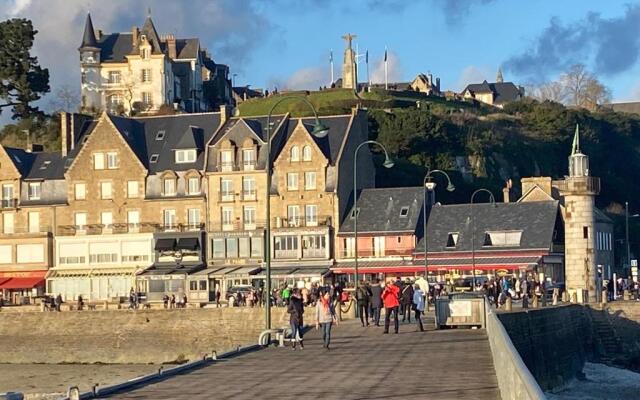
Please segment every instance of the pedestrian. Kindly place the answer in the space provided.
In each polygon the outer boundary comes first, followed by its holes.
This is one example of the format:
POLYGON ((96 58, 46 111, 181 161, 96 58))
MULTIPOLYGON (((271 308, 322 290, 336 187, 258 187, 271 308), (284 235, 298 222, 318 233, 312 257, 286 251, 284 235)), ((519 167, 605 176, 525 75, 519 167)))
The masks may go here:
POLYGON ((221 294, 221 293, 219 288, 220 287, 216 288, 215 296, 216 308, 222 307, 221 306, 220 302, 221 294))
POLYGON ((399 287, 395 284, 385 285, 384 291, 381 295, 385 309, 385 321, 384 334, 389 334, 389 329, 391 314, 394 314, 394 323, 395 333, 397 334, 399 330, 399 322, 398 318, 399 304, 398 295, 399 297, 399 287))
POLYGON ((58 312, 62 311, 61 310, 61 305, 63 302, 61 294, 60 293, 56 296, 55 301, 55 310, 58 312))
POLYGON ((168 309, 169 297, 169 296, 165 293, 162 298, 163 302, 164 309, 168 309))
POLYGON ((361 321, 362 327, 369 326, 369 322, 368 320, 369 316, 368 309, 368 305, 370 297, 370 291, 363 281, 358 287, 355 293, 359 316, 361 321))
POLYGON ((529 283, 527 277, 524 277, 521 283, 522 304, 522 308, 526 309, 530 306, 528 304, 529 302, 529 292, 530 288, 529 287, 529 283))
POLYGON ((77 302, 77 310, 80 311, 82 310, 84 305, 84 301, 82 297, 82 295, 78 295, 77 302))
POLYGON ((380 327, 380 315, 382 307, 382 288, 380 284, 380 279, 376 278, 370 288, 371 292, 371 303, 373 311, 372 316, 374 325, 380 327))
POLYGON ((331 335, 331 329, 333 322, 338 323, 336 316, 335 309, 329 292, 327 291, 322 294, 316 304, 316 329, 322 328, 323 347, 327 350, 329 350, 331 335))
POLYGON ((414 291, 413 287, 407 279, 406 283, 402 289, 401 296, 401 303, 402 309, 401 313, 403 316, 402 322, 406 322, 404 321, 408 318, 408 322, 411 323, 411 311, 413 303, 413 299, 414 291))
POLYGON ((292 332, 291 334, 292 350, 296 350, 296 344, 298 341, 300 345, 300 349, 304 349, 303 342, 303 335, 302 331, 304 307, 299 289, 295 288, 291 293, 287 310, 290 315, 290 324, 292 332))
POLYGON ((130 289, 129 298, 129 309, 134 309, 135 307, 135 293, 133 288, 130 289))
POLYGON ((414 289, 412 303, 413 301, 413 309, 415 312, 415 319, 421 332, 424 331, 423 323, 421 317, 424 312, 425 306, 425 295, 418 284, 416 284, 414 289))
POLYGON ((291 295, 291 289, 287 286, 289 285, 285 285, 284 289, 282 291, 282 298, 284 302, 284 303, 287 307, 289 304, 290 299, 291 295))
POLYGON ((176 299, 175 294, 172 294, 170 298, 170 308, 173 309, 176 307, 176 299))
POLYGON ((182 300, 182 304, 183 308, 186 308, 187 304, 187 297, 186 293, 183 293, 182 300))

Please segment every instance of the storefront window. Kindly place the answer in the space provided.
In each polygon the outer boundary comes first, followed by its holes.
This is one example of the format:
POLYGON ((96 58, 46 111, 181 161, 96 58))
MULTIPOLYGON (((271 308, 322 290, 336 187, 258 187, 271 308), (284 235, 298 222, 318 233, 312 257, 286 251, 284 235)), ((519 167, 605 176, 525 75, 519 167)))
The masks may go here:
POLYGON ((263 238, 261 237, 252 237, 251 240, 251 257, 258 258, 262 258, 263 254, 263 238))
POLYGON ((227 238, 226 240, 227 252, 227 258, 237 258, 238 256, 238 243, 237 238, 227 238))
POLYGON ((212 257, 215 258, 224 258, 225 256, 225 243, 224 239, 220 238, 214 238, 212 241, 212 257))
POLYGON ((202 291, 206 291, 207 289, 207 281, 205 280, 200 280, 199 283, 199 290, 202 291))
POLYGON ((239 257, 242 258, 248 258, 250 255, 250 238, 246 237, 242 237, 244 238, 239 238, 239 257))
POLYGON ((198 290, 198 281, 190 281, 189 289, 192 291, 194 291, 198 290))

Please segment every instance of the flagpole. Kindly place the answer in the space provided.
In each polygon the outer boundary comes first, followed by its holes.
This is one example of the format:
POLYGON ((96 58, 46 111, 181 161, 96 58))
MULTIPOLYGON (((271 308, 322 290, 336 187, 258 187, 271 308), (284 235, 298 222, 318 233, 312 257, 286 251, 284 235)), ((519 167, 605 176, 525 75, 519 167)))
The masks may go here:
POLYGON ((367 79, 368 87, 367 85, 367 90, 370 91, 371 85, 371 83, 369 71, 369 58, 368 49, 366 52, 366 65, 367 79))
POLYGON ((387 58, 388 58, 386 45, 385 48, 384 64, 385 80, 385 90, 388 90, 388 63, 387 58))
POLYGON ((334 84, 335 80, 334 79, 334 71, 333 54, 331 49, 330 54, 330 59, 331 77, 331 81, 330 86, 334 84))

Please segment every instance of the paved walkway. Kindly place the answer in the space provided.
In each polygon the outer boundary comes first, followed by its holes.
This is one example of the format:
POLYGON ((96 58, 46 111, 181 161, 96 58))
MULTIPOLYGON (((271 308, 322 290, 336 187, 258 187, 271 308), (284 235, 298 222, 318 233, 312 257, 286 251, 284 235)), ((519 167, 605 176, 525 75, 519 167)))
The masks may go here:
POLYGON ((382 335, 382 328, 373 327, 363 328, 353 320, 333 328, 332 347, 330 351, 323 350, 319 331, 312 330, 305 337, 305 349, 293 351, 289 348, 271 348, 250 353, 111 397, 121 399, 321 399, 422 399, 426 398, 449 399, 471 398, 478 399, 499 399, 499 391, 488 341, 484 330, 452 330, 417 332, 415 325, 401 325, 399 334, 382 335))

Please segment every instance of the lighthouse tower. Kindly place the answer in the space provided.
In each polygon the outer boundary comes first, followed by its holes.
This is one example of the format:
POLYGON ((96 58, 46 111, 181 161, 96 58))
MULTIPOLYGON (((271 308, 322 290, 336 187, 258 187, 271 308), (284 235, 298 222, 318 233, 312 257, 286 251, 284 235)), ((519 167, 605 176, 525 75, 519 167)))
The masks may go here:
POLYGON ((600 193, 600 179, 590 176, 588 156, 582 153, 580 149, 580 141, 579 126, 576 127, 571 154, 569 158, 569 175, 563 180, 555 181, 554 185, 559 191, 564 200, 565 238, 565 278, 566 288, 572 298, 574 293, 578 302, 596 302, 596 292, 595 227, 595 197, 600 193))

